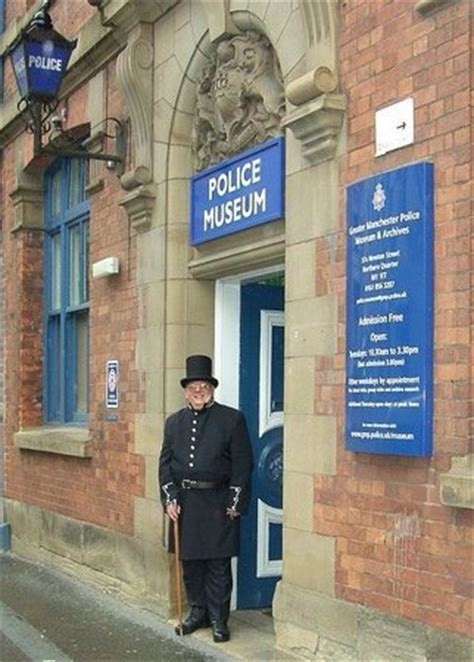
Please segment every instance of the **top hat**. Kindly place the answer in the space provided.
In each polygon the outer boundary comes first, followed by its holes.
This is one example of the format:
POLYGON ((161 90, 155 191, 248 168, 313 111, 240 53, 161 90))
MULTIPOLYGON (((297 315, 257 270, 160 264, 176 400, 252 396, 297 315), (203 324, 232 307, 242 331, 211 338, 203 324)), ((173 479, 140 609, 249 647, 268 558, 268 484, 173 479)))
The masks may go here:
POLYGON ((210 357, 203 355, 192 355, 186 358, 186 376, 181 379, 180 382, 183 389, 190 381, 205 381, 211 383, 214 387, 218 387, 218 380, 212 376, 212 361, 210 357))

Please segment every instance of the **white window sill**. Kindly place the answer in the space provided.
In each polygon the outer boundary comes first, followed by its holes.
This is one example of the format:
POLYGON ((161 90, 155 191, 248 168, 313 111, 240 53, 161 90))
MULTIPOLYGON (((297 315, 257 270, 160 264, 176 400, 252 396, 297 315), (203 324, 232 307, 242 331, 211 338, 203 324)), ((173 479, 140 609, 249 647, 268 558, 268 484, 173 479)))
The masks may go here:
POLYGON ((87 458, 92 456, 91 431, 84 428, 45 426, 44 427, 30 428, 22 430, 14 434, 14 446, 19 449, 53 453, 55 454, 87 458))

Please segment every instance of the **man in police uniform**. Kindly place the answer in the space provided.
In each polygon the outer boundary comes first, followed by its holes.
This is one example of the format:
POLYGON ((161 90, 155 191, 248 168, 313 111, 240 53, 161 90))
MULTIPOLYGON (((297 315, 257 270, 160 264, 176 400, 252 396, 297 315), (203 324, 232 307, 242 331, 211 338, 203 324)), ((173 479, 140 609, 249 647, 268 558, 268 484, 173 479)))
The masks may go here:
MULTIPOLYGON (((231 557, 239 554, 239 516, 245 513, 249 499, 249 489, 253 460, 247 427, 243 414, 237 410, 215 402, 213 395, 218 382, 212 375, 212 362, 208 356, 194 355, 186 359, 186 376, 181 379, 187 406, 166 419, 163 445, 159 465, 160 496, 166 512, 172 523, 179 519, 180 547, 184 581, 190 612, 182 625, 182 634, 189 634, 200 628, 211 625, 214 642, 227 642, 230 636, 227 624, 232 586, 231 557)), ((169 535, 170 551, 173 551, 173 536, 169 535)))

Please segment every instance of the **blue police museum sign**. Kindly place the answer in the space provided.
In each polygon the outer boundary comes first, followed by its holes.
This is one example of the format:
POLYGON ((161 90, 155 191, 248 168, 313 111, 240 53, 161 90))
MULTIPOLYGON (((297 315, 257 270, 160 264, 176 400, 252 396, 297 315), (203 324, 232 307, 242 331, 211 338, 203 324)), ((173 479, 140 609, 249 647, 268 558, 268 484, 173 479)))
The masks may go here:
POLYGON ((191 180, 190 243, 195 245, 284 217, 284 185, 285 167, 283 138, 279 137, 266 142, 196 174, 191 180))
POLYGON ((353 451, 414 456, 429 456, 432 450, 433 287, 433 164, 422 162, 377 175, 351 185, 347 191, 346 373, 345 432, 346 448, 353 451))

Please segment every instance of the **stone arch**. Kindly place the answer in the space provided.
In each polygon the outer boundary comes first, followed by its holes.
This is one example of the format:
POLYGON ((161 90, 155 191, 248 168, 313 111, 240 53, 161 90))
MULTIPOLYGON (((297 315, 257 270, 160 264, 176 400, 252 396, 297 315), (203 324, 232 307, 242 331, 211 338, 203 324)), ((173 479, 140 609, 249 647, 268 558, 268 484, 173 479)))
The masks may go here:
MULTIPOLYGON (((179 309, 179 316, 172 321, 178 328, 164 330, 164 363, 170 379, 164 400, 166 411, 171 411, 179 399, 178 378, 186 353, 197 351, 213 351, 213 280, 205 280, 207 272, 199 267, 193 272, 203 280, 192 279, 189 269, 193 270, 196 253, 188 244, 188 207, 189 177, 192 173, 191 144, 191 131, 196 85, 202 69, 208 61, 213 43, 223 36, 247 30, 253 30, 265 35, 271 42, 279 60, 286 88, 295 82, 303 81, 302 89, 290 99, 298 114, 296 121, 287 121, 288 113, 282 128, 289 127, 301 142, 287 139, 287 159, 289 166, 297 172, 318 161, 306 161, 300 157, 316 153, 319 161, 334 157, 337 139, 342 123, 341 115, 343 105, 339 98, 335 101, 326 93, 335 90, 334 75, 327 86, 315 84, 315 65, 323 63, 332 75, 335 60, 335 0, 327 0, 317 3, 306 0, 282 2, 277 5, 281 10, 277 16, 269 10, 271 3, 246 3, 246 8, 237 0, 213 0, 212 7, 214 19, 210 19, 210 10, 205 1, 181 4, 180 11, 188 14, 188 21, 168 21, 175 31, 175 44, 180 43, 180 49, 170 47, 168 59, 164 63, 171 73, 164 88, 169 90, 166 97, 155 100, 155 117, 158 108, 162 123, 157 136, 155 120, 155 143, 154 166, 155 180, 158 184, 157 196, 160 212, 157 216, 165 246, 163 255, 165 280, 165 290, 162 308, 164 317, 169 309, 179 309), (198 296, 201 303, 201 311, 193 309, 192 301, 198 296), (310 136, 308 138, 306 106, 311 106, 309 114, 310 136), (314 108, 314 99, 319 96, 323 102, 314 108), (220 12, 216 25, 215 15, 217 4, 220 12), (303 139, 296 135, 302 125, 303 139), (316 149, 312 126, 316 126, 316 149), (336 105, 335 120, 331 103, 336 105), (180 343, 177 349, 175 339, 179 337, 180 343)), ((205 247, 198 253, 205 256, 210 251, 205 247)), ((159 93, 159 77, 154 88, 159 93)))

